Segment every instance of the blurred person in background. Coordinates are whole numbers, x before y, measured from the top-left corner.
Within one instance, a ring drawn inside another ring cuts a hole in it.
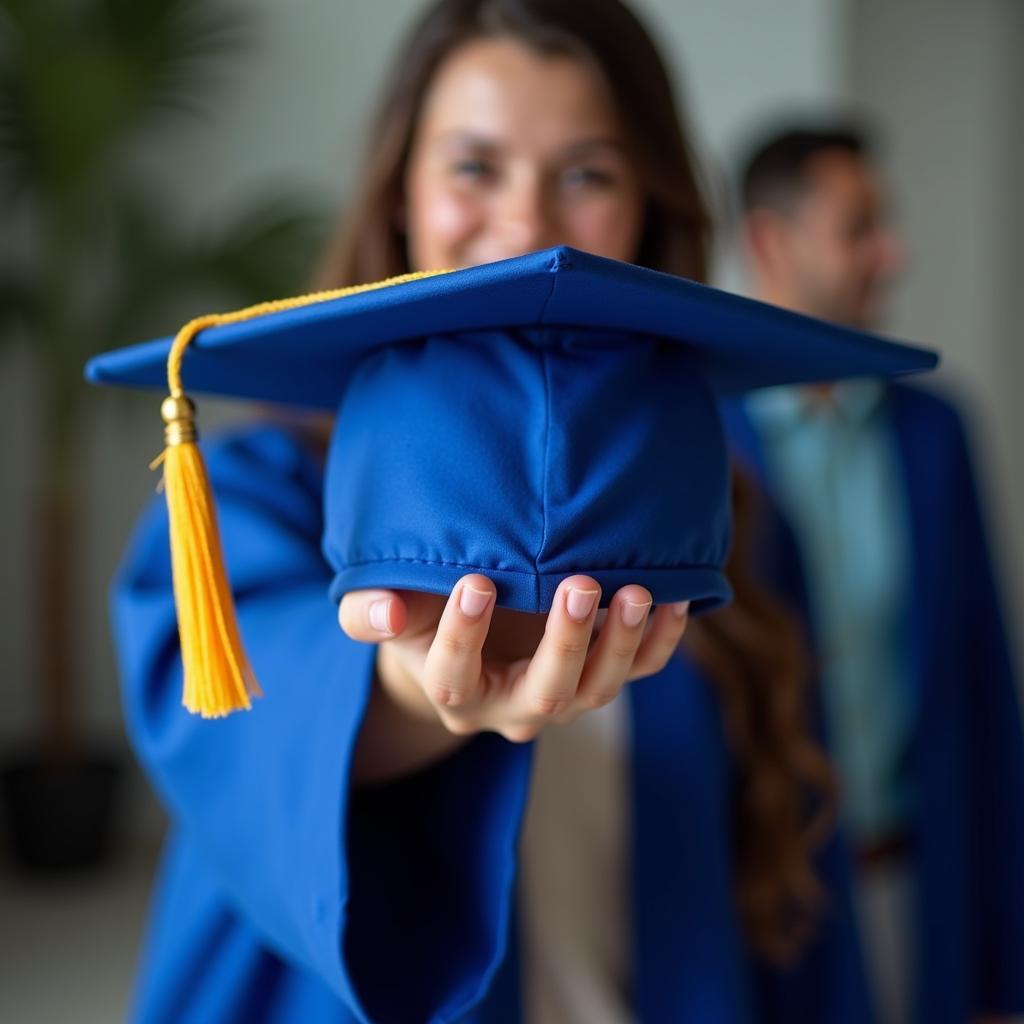
[[[858,914],[881,1021],[960,1022],[1024,1013],[1024,752],[1016,687],[971,460],[960,416],[949,400],[915,387],[863,380],[822,387],[771,389],[730,407],[729,427],[738,451],[777,502],[795,536],[804,573],[821,670],[822,698],[831,753],[840,775],[842,816],[854,845]],[[742,241],[755,298],[865,330],[878,326],[885,294],[904,261],[903,247],[890,221],[885,185],[864,136],[853,127],[797,125],[760,143],[742,170]]]
[[[341,629],[323,607],[331,572],[321,552],[323,437],[266,423],[211,445],[207,459],[226,537],[246,538],[236,604],[255,664],[290,690],[288,701],[214,726],[187,716],[178,704],[181,675],[162,500],[143,519],[118,578],[113,601],[128,721],[134,744],[175,822],[162,866],[133,1013],[143,1021],[441,1021],[618,1022],[865,1021],[866,996],[840,842],[828,844],[833,775],[806,722],[807,662],[800,625],[759,582],[750,565],[753,501],[743,476],[736,478],[736,542],[728,568],[736,602],[692,626],[689,660],[676,656],[687,608],[651,607],[643,587],[625,588],[600,628],[619,638],[618,660],[591,658],[610,703],[594,709],[577,695],[567,712],[542,714],[512,685],[459,712],[432,698],[426,656],[450,678],[462,678],[452,652],[472,647],[492,679],[505,680],[515,659],[534,657],[537,679],[580,678],[568,644],[582,632],[561,601],[546,619],[494,611],[491,580],[468,577],[477,605],[404,591],[350,592],[340,606]],[[560,243],[698,279],[706,277],[709,221],[666,71],[648,34],[620,0],[444,0],[429,6],[394,63],[357,190],[317,285],[355,284],[428,267],[466,267]],[[517,873],[516,913],[511,906],[505,857]],[[431,703],[429,720],[407,713],[412,700]],[[533,773],[521,845],[517,842],[531,764]]]

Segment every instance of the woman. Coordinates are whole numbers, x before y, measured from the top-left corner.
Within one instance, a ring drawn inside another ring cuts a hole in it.
[[[805,731],[800,630],[756,585],[749,568],[750,491],[738,478],[733,607],[691,626],[691,663],[673,657],[686,625],[686,606],[657,608],[641,586],[624,586],[598,621],[596,583],[584,576],[564,581],[547,620],[494,609],[492,582],[478,574],[461,580],[447,602],[424,594],[377,591],[348,594],[340,607],[342,633],[323,628],[323,588],[330,574],[319,552],[321,475],[314,443],[269,426],[230,438],[209,454],[230,562],[233,536],[246,536],[244,564],[232,565],[241,621],[261,677],[290,681],[289,714],[234,718],[212,733],[176,714],[177,665],[163,514],[158,507],[141,528],[120,578],[115,604],[130,730],[178,825],[166,859],[135,1013],[142,1020],[455,1020],[682,1020],[743,1020],[756,1009],[794,1019],[858,1019],[858,967],[842,899],[826,910],[810,860],[832,791],[827,764]],[[699,279],[705,277],[709,224],[663,66],[646,32],[617,0],[572,4],[518,0],[446,0],[428,10],[399,57],[352,210],[324,267],[323,286],[370,281],[412,269],[466,266],[562,243]],[[746,975],[742,937],[766,961],[789,962],[817,928],[813,991],[790,972],[754,992]],[[516,848],[535,746],[537,762],[519,863]],[[627,681],[657,674],[661,679],[627,689],[633,748],[619,694]],[[702,665],[721,702],[693,665]]]

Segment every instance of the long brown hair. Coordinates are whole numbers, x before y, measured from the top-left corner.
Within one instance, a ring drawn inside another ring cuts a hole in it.
[[[539,52],[575,56],[592,64],[608,82],[647,201],[637,263],[697,280],[707,277],[711,223],[667,71],[648,33],[621,0],[592,0],[579,4],[555,0],[441,0],[430,7],[410,32],[374,121],[367,158],[349,208],[327,252],[316,283],[323,288],[378,280],[411,270],[399,213],[404,203],[404,178],[422,100],[440,63],[461,44],[486,36],[512,37]],[[744,474],[734,475],[734,542],[727,570],[735,592],[734,603],[691,624],[686,646],[720,691],[726,732],[738,766],[735,794],[735,867],[739,905],[752,946],[767,957],[782,961],[798,951],[812,927],[823,898],[811,862],[835,796],[828,762],[809,734],[806,696],[809,671],[799,623],[757,583],[751,568],[751,537],[755,520],[754,491]]]

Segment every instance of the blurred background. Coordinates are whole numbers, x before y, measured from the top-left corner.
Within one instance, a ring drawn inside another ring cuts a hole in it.
[[[131,758],[120,722],[115,660],[106,623],[106,589],[137,515],[155,487],[146,465],[161,447],[159,397],[90,392],[79,382],[89,353],[172,331],[191,315],[303,291],[316,251],[354,176],[365,121],[399,36],[423,0],[313,0],[287,5],[264,0],[0,0],[0,470],[4,499],[0,504],[0,754],[5,812],[0,834],[0,1020],[109,1022],[123,1015],[164,820]],[[1024,633],[1024,405],[1017,390],[1024,384],[1024,280],[1024,134],[1019,125],[1024,92],[1024,6],[1017,0],[707,0],[633,0],[675,68],[677,87],[703,145],[708,184],[720,207],[717,284],[743,289],[729,237],[731,172],[753,138],[789,115],[854,111],[876,130],[911,260],[885,324],[890,333],[941,349],[943,382],[969,410],[1017,658]],[[77,831],[53,850],[40,806]],[[204,426],[239,415],[239,410],[206,402]]]

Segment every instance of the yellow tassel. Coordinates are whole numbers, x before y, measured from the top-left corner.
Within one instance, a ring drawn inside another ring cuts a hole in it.
[[[429,272],[411,274],[376,283],[263,303],[233,312],[199,317],[186,324],[174,339],[168,358],[168,383],[170,394],[160,409],[165,423],[165,452],[151,466],[162,465],[168,511],[173,583],[184,672],[183,704],[189,711],[207,718],[223,717],[236,710],[251,708],[252,697],[263,696],[243,648],[231,591],[227,578],[209,480],[197,443],[194,406],[181,387],[181,364],[186,346],[206,327],[243,321],[268,314],[428,276]]]
[[[183,704],[188,710],[205,718],[223,717],[233,711],[251,708],[251,697],[262,695],[243,649],[234,604],[226,574],[215,511],[208,478],[198,446],[194,420],[194,405],[182,394],[165,399],[161,411],[166,424],[167,446],[162,458],[163,482],[168,507],[172,570],[184,672]]]

